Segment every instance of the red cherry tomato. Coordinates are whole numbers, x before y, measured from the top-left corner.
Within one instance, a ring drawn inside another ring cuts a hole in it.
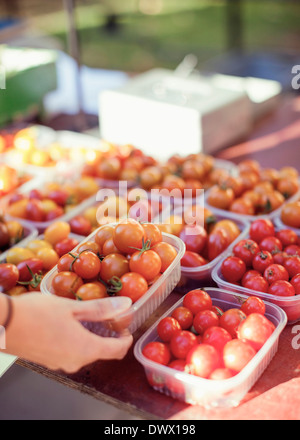
[[[134,272],[139,273],[148,281],[153,279],[160,273],[162,264],[161,260],[158,254],[153,250],[149,249],[142,252],[138,251],[133,253],[129,261],[129,265],[130,271]]]
[[[19,272],[17,268],[18,267],[13,264],[5,263],[1,263],[3,264],[0,264],[0,292],[6,292],[12,288],[16,286],[17,282],[19,279]]]
[[[250,279],[256,276],[261,276],[260,272],[259,272],[255,270],[248,270],[244,275],[241,281],[241,285],[244,287],[245,287],[245,283]]]
[[[243,303],[240,308],[247,316],[251,314],[252,313],[258,313],[262,315],[265,315],[266,309],[264,302],[261,298],[254,296],[249,296]]]
[[[258,220],[254,220],[251,224],[249,233],[250,239],[254,240],[255,242],[259,243],[265,238],[271,236],[275,236],[275,228],[271,220],[267,219],[256,219]]]
[[[259,251],[260,250],[258,244],[254,241],[249,239],[245,239],[240,241],[234,246],[233,251],[234,256],[235,256],[243,260],[247,266],[251,267],[253,258]]]
[[[181,327],[179,323],[175,318],[171,317],[166,317],[162,319],[158,322],[157,328],[157,332],[160,338],[163,342],[168,342],[172,339],[171,338],[176,332],[181,330]]]
[[[28,281],[32,280],[33,276],[32,274],[36,274],[43,271],[43,261],[37,258],[30,258],[32,259],[25,260],[21,262],[17,265],[17,268],[19,272],[19,281],[25,282]]]
[[[223,353],[223,359],[225,367],[230,369],[237,373],[241,371],[251,360],[255,356],[256,352],[255,350],[249,343],[239,339],[233,339],[227,343],[224,348]]]
[[[213,326],[218,326],[219,322],[219,318],[217,314],[214,311],[210,310],[202,310],[195,315],[193,322],[193,326],[196,332],[200,334],[203,334],[206,329]]]
[[[274,324],[269,321],[266,317],[259,313],[251,313],[240,325],[238,329],[238,338],[242,340],[247,341],[254,349],[254,350],[258,351],[270,337],[274,330]]]
[[[298,295],[300,294],[300,274],[298,274],[296,275],[292,278],[290,282],[294,288],[295,290],[295,294]]]
[[[178,306],[180,307],[175,308],[172,313],[172,317],[178,321],[182,329],[185,330],[189,329],[192,326],[193,322],[193,318],[194,316],[190,309],[187,309],[189,308],[182,306]]]
[[[137,273],[133,272],[127,272],[120,278],[120,282],[121,288],[115,293],[119,296],[125,296],[130,297],[133,303],[134,303],[147,292],[148,288],[147,282],[143,276]]]
[[[52,286],[54,293],[58,296],[64,297],[72,299],[75,299],[77,290],[83,285],[83,281],[76,273],[72,272],[58,272],[54,277],[52,281]]]
[[[133,219],[129,219],[131,218],[125,220],[118,223],[113,232],[113,240],[116,247],[123,253],[128,254],[132,254],[138,249],[142,249],[144,243],[146,238],[146,233],[144,229],[140,223]]]
[[[69,237],[70,238],[66,238],[57,243],[56,243],[54,248],[57,253],[60,257],[67,253],[72,251],[78,244],[79,243],[77,239]]]
[[[206,329],[203,335],[203,343],[208,344],[213,346],[217,349],[219,353],[223,353],[223,349],[227,342],[231,340],[233,338],[232,337],[228,331],[224,328],[219,326],[213,326],[207,329]]]
[[[243,286],[244,287],[251,290],[261,292],[267,293],[269,288],[269,284],[265,278],[261,275],[257,275],[259,276],[252,277],[245,282]]]
[[[283,246],[284,247],[295,244],[297,244],[298,240],[298,236],[297,236],[296,232],[290,229],[283,229],[277,232],[276,231],[276,236],[281,242]]]
[[[202,266],[208,263],[208,261],[203,257],[197,253],[196,252],[186,251],[181,260],[181,266],[186,267],[197,267]]]
[[[161,342],[153,341],[154,342],[150,342],[143,348],[142,353],[146,358],[152,361],[163,365],[167,365],[170,361],[171,357],[170,351],[166,344],[165,344]]]
[[[233,256],[228,256],[223,262],[221,268],[222,274],[226,280],[233,283],[238,282],[241,280],[244,275],[246,271],[246,266],[245,262],[241,259],[237,257]]]
[[[187,252],[188,251],[201,253],[205,246],[207,241],[207,232],[201,225],[195,224],[193,225],[188,225],[184,226],[179,235],[180,239],[185,243]]]
[[[270,265],[274,263],[273,257],[271,253],[267,251],[262,251],[255,255],[255,257],[253,259],[252,265],[254,270],[256,270],[262,274],[267,268]]]
[[[223,314],[219,319],[219,326],[223,328],[228,331],[232,338],[236,338],[237,336],[237,330],[240,324],[246,317],[245,313],[239,309],[235,308],[231,308],[231,309],[226,310]]]
[[[300,257],[295,255],[293,256],[287,257],[284,263],[284,266],[288,273],[290,278],[291,278],[300,273]]]
[[[280,281],[276,281],[270,285],[268,292],[270,294],[277,296],[284,296],[282,297],[289,296],[294,296],[295,294],[295,290],[293,286],[290,282],[282,280],[278,280]]]
[[[202,343],[204,344],[197,345],[190,350],[187,356],[186,361],[190,368],[192,373],[197,376],[204,378],[208,378],[215,369],[221,366],[221,360],[219,352],[211,345],[206,344]]]
[[[271,237],[265,237],[259,244],[259,248],[263,251],[267,251],[271,253],[275,252],[282,251],[283,247],[281,242],[278,238],[274,236],[269,236]]]
[[[73,265],[73,271],[80,277],[87,280],[97,278],[100,272],[101,268],[101,262],[98,256],[91,251],[86,250],[80,253],[75,259]]]
[[[170,266],[177,256],[177,252],[175,248],[170,244],[166,242],[160,242],[155,245],[151,248],[159,255],[162,263],[161,270],[162,273],[166,271],[166,269]]]
[[[289,274],[285,267],[281,265],[277,264],[272,264],[266,268],[263,275],[269,284],[271,284],[278,280],[284,280],[289,281]]]
[[[197,339],[195,334],[187,330],[182,330],[175,333],[172,337],[170,341],[170,348],[171,352],[175,358],[181,359],[185,359],[188,353],[192,347],[198,344]]]
[[[188,308],[193,314],[194,315],[200,311],[207,309],[211,309],[212,305],[212,300],[208,293],[201,289],[196,289],[191,291],[190,291],[184,296],[183,301],[183,306]]]
[[[80,235],[85,236],[89,235],[92,231],[92,226],[90,221],[83,216],[78,215],[71,219],[69,223],[71,228],[71,232]]]

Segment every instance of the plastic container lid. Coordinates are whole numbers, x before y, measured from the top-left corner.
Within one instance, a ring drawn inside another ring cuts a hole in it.
[[[286,324],[287,320],[286,316],[283,310],[276,305],[266,302],[266,315],[274,324],[276,328],[264,345],[256,354],[252,360],[245,366],[243,370],[233,377],[225,380],[211,380],[198,377],[190,374],[184,373],[160,364],[154,362],[146,358],[142,353],[143,347],[151,341],[160,340],[157,334],[157,325],[159,321],[165,317],[170,315],[175,308],[182,305],[184,299],[181,299],[175,304],[151,326],[137,342],[134,347],[134,354],[136,358],[143,366],[147,377],[154,389],[177,399],[182,400],[190,404],[195,404],[204,406],[208,408],[219,407],[230,407],[237,406],[261,375],[264,371],[277,351],[279,336]],[[220,307],[224,310],[235,307],[240,307],[241,300],[248,297],[238,291],[238,296],[230,291],[216,288],[205,288],[213,300],[213,304]]]
[[[132,305],[130,309],[113,320],[96,323],[85,323],[86,327],[95,333],[107,336],[117,336],[119,332],[125,329],[132,333],[140,327],[151,314],[166,298],[176,286],[181,277],[180,266],[180,261],[185,251],[185,246],[181,239],[171,235],[163,233],[163,241],[168,243],[174,246],[177,252],[177,256],[170,266],[166,270],[141,298]],[[45,294],[54,294],[51,286],[53,277],[57,274],[57,265],[43,278],[41,285],[41,292]],[[98,229],[97,229],[80,243],[82,244],[88,241],[93,241]],[[77,246],[72,250],[75,252],[79,246]]]

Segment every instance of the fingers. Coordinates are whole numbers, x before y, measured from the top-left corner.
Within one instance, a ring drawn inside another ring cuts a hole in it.
[[[79,320],[83,320],[92,322],[101,321],[113,318],[129,309],[131,307],[132,303],[131,299],[127,297],[123,297],[118,297],[103,298],[98,300],[94,300],[82,302],[74,302],[74,316]]]

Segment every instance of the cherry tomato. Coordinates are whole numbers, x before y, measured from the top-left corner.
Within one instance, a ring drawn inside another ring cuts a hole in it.
[[[106,256],[113,253],[120,253],[120,251],[115,244],[112,237],[108,239],[103,243],[101,255]]]
[[[88,250],[93,252],[96,254],[100,254],[101,252],[101,250],[99,246],[96,242],[92,241],[87,241],[83,243],[77,248],[78,253],[80,253],[85,250]]]
[[[99,246],[102,250],[102,247],[105,241],[113,237],[113,235],[114,227],[110,225],[102,225],[97,231],[95,235],[95,241]]]
[[[98,282],[93,282],[89,283],[84,284],[80,287],[79,288],[76,293],[76,298],[83,301],[96,299],[100,299],[108,296],[106,287],[102,283]]]
[[[67,222],[57,221],[48,226],[48,227],[44,232],[44,240],[48,242],[53,246],[59,242],[65,239],[69,236],[71,230],[70,226]]]
[[[232,338],[231,334],[224,328],[219,326],[213,326],[206,329],[203,335],[203,343],[208,344],[214,346],[216,350],[220,353],[222,353],[223,349],[227,342],[231,340]]]
[[[183,306],[186,307],[195,315],[199,312],[206,309],[211,309],[212,305],[212,300],[208,293],[201,289],[198,289],[190,291],[184,296],[183,301]]]
[[[262,315],[265,315],[266,309],[264,302],[262,299],[255,296],[249,296],[243,303],[240,308],[247,316],[251,314],[252,313],[258,313]]]
[[[243,287],[256,291],[267,293],[269,288],[269,284],[267,280],[261,275],[260,275],[249,278],[244,284]]]
[[[240,339],[233,339],[227,343],[224,348],[223,353],[223,359],[225,367],[230,369],[237,373],[241,371],[251,360],[255,356],[256,352],[254,348],[247,342]]]
[[[197,339],[195,334],[187,330],[180,330],[173,335],[170,341],[170,350],[174,357],[180,359],[185,359],[188,353],[193,346],[197,345]]]
[[[285,267],[281,265],[276,264],[272,264],[266,268],[264,272],[264,278],[268,281],[269,285],[278,280],[284,280],[289,281],[289,274]]]
[[[61,207],[63,207],[67,204],[69,197],[70,197],[68,192],[62,189],[58,189],[56,190],[52,190],[47,193],[47,199],[51,200]]]
[[[29,281],[32,279],[33,275],[38,273],[42,271],[43,269],[43,262],[41,259],[37,258],[30,258],[32,259],[25,260],[19,263],[17,266],[19,273],[19,281]]]
[[[145,242],[146,237],[146,233],[141,224],[133,219],[126,219],[118,224],[114,229],[113,236],[113,240],[117,248],[122,252],[128,254],[132,254],[138,249],[142,249]]]
[[[26,218],[29,220],[36,222],[42,222],[45,220],[45,216],[42,205],[40,201],[41,200],[34,199],[30,200],[29,200],[26,206]]]
[[[252,264],[254,270],[256,270],[262,274],[267,268],[270,265],[274,263],[273,257],[271,253],[267,251],[260,251],[259,253],[254,256]]]
[[[259,248],[263,251],[267,251],[271,253],[276,252],[282,251],[283,247],[281,242],[278,237],[273,236],[269,236],[271,237],[265,237],[259,244]]]
[[[211,261],[218,257],[222,252],[226,250],[230,243],[228,235],[224,229],[215,229],[217,230],[211,232],[208,237],[208,245],[207,243],[208,251],[208,257],[209,261]]]
[[[130,297],[133,303],[134,303],[147,292],[148,288],[147,282],[143,276],[137,273],[133,272],[129,272],[123,275],[122,275],[120,279],[121,285],[120,289],[115,293],[119,296],[125,296]]]
[[[261,276],[261,273],[255,270],[249,270],[247,271],[246,271],[241,281],[241,285],[244,287],[246,282],[252,278],[252,277]]]
[[[169,342],[174,334],[182,329],[179,323],[175,318],[171,317],[166,317],[162,319],[158,322],[157,328],[157,332],[160,338],[163,342]]]
[[[201,253],[205,246],[207,241],[207,232],[201,225],[195,224],[193,225],[185,225],[179,235],[180,239],[184,242],[186,246],[186,250],[189,251]]]
[[[246,317],[245,313],[239,309],[235,308],[231,308],[231,309],[226,310],[223,314],[219,319],[219,326],[223,328],[228,331],[232,338],[236,338],[237,336],[237,330],[240,324]]]
[[[275,228],[271,220],[267,219],[256,219],[258,220],[254,220],[251,224],[249,233],[250,239],[254,240],[255,242],[259,243],[265,238],[271,236],[275,236]]]
[[[83,285],[83,281],[76,273],[72,272],[58,272],[53,278],[52,282],[52,286],[54,293],[58,296],[74,299],[77,291],[79,287]]]
[[[259,313],[251,313],[240,325],[238,329],[238,338],[242,340],[247,341],[254,349],[254,350],[258,351],[270,337],[274,330],[274,324],[269,321],[266,317]]]
[[[152,361],[163,365],[167,365],[170,361],[171,357],[171,355],[170,351],[168,347],[165,343],[156,341],[155,341],[147,343],[143,349],[142,348],[142,353],[146,358],[151,360]]]
[[[246,266],[245,262],[241,259],[237,257],[233,256],[228,256],[223,262],[221,268],[222,274],[226,280],[233,283],[235,282],[239,282],[242,278],[244,275],[246,271]]]
[[[193,326],[196,332],[200,334],[203,334],[206,329],[213,326],[218,326],[219,322],[219,318],[217,314],[214,311],[210,310],[202,310],[195,315],[193,322]]]
[[[194,316],[190,309],[187,309],[189,308],[183,306],[179,306],[174,309],[172,313],[172,317],[178,321],[182,329],[185,330],[189,329],[192,326],[193,322],[193,318]]]
[[[255,241],[248,239],[243,239],[236,244],[233,249],[233,255],[237,257],[244,261],[246,265],[247,266],[251,267],[254,256],[258,253],[260,249],[258,245]]]
[[[273,258],[274,264],[279,264],[284,266],[284,263],[288,255],[287,253],[283,251],[284,252],[277,252],[273,254]]]
[[[43,264],[43,268],[46,272],[50,270],[57,264],[59,260],[59,256],[55,250],[44,247],[44,248],[39,249],[36,254],[37,258],[41,260]]]
[[[73,263],[73,271],[81,278],[89,280],[95,278],[99,275],[101,268],[101,261],[97,255],[90,251],[83,251],[76,257]]]
[[[282,229],[277,232],[276,231],[276,236],[281,242],[284,247],[295,244],[297,244],[298,240],[298,236],[297,236],[296,232],[290,229]]]
[[[108,283],[114,277],[121,278],[124,274],[129,272],[129,262],[127,258],[121,254],[117,253],[112,253],[106,256],[105,256],[101,263],[100,277],[104,282]]]
[[[78,215],[71,219],[69,223],[70,223],[71,231],[72,232],[79,235],[85,236],[89,235],[92,231],[92,226],[89,220],[84,217],[85,216],[80,216]]]
[[[284,251],[289,255],[296,255],[300,256],[300,246],[295,244],[291,244],[293,245],[289,245],[285,247]]]
[[[148,281],[153,279],[160,273],[162,264],[161,260],[158,254],[153,250],[149,249],[142,252],[138,251],[133,253],[129,261],[129,265],[130,271],[134,272],[139,273]]]
[[[158,243],[162,241],[162,235],[161,231],[157,225],[150,223],[143,223],[142,226],[145,232],[146,236],[146,241],[150,240],[150,245],[153,246]]]
[[[55,208],[45,213],[45,217],[44,221],[47,221],[54,220],[60,217],[64,214],[64,211],[62,207],[60,206],[56,206]]]
[[[4,263],[0,264],[0,292],[5,292],[13,288],[16,284],[19,279],[19,272],[17,268],[14,264],[13,264]]]
[[[285,267],[288,273],[290,278],[291,278],[300,273],[300,256],[290,256],[284,260],[284,267]]]
[[[74,238],[68,237],[70,238],[66,238],[59,242],[55,244],[54,248],[57,253],[59,256],[60,257],[67,253],[72,251],[78,244],[78,240]]]
[[[166,242],[160,242],[155,245],[152,248],[159,256],[161,260],[162,265],[161,267],[161,271],[162,273],[166,271],[166,269],[170,266],[177,256],[177,252],[175,248],[170,244]]]
[[[199,345],[194,346],[189,352],[186,358],[186,361],[190,368],[192,373],[193,374],[199,377],[208,378],[215,369],[221,366],[221,358],[219,352],[211,345],[210,345],[204,343]]]
[[[298,295],[300,294],[300,274],[298,274],[294,276],[290,281],[290,282],[294,288],[295,290],[295,294]]]
[[[79,256],[77,252],[72,252],[72,256],[68,253],[61,256],[57,264],[57,268],[58,272],[64,272],[71,271],[73,270],[73,266],[72,264],[74,261],[75,257]]]
[[[276,296],[284,296],[282,297],[289,296],[294,296],[295,294],[295,290],[293,286],[290,282],[282,280],[278,280],[271,284],[269,288],[268,293]]]

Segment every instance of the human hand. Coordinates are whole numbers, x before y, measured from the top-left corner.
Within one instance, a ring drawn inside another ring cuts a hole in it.
[[[2,351],[41,365],[53,370],[61,369],[68,373],[74,373],[84,366],[98,360],[121,359],[125,356],[133,341],[132,335],[125,335],[118,338],[97,336],[84,328],[80,321],[97,322],[110,319],[127,310],[131,305],[131,300],[126,297],[114,297],[88,301],[76,301],[54,296],[47,296],[35,292],[12,298],[13,304],[13,316],[6,333],[6,349]]]

